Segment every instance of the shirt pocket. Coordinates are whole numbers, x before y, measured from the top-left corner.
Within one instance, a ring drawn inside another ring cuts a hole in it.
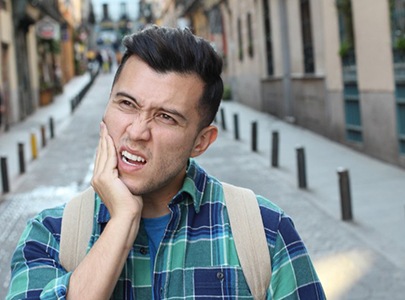
[[[222,299],[253,299],[247,284],[241,268],[238,266],[219,266],[217,267],[207,267],[184,270],[181,275],[183,283],[178,286],[169,284],[167,288],[168,296],[175,296],[170,291],[174,292],[173,289],[182,288],[182,293],[177,289],[176,295],[182,294],[182,297],[190,299],[211,299],[215,298]],[[171,282],[175,281],[179,282],[179,280],[171,280]]]

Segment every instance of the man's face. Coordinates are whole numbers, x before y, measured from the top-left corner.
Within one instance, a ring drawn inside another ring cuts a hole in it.
[[[199,132],[198,126],[201,118],[197,109],[198,103],[203,91],[203,82],[196,75],[171,73],[162,74],[156,72],[138,58],[134,56],[128,59],[118,79],[113,87],[104,117],[104,121],[116,147],[117,155],[119,176],[133,194],[153,197],[172,197],[181,187],[184,177],[188,158],[199,155],[199,143],[203,130]]]

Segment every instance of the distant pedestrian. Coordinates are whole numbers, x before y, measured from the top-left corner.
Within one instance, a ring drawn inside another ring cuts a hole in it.
[[[116,60],[118,66],[121,64],[122,56],[121,50],[120,52],[119,50],[115,52]]]
[[[99,69],[102,69],[103,65],[103,56],[102,56],[100,51],[98,51],[96,57],[96,61],[97,59]]]
[[[113,58],[111,54],[109,52],[108,55],[108,72],[111,73],[113,64]]]
[[[211,124],[218,110],[223,93],[222,60],[207,41],[195,36],[187,29],[172,29],[153,26],[125,38],[126,51],[116,73],[103,119],[100,125],[100,136],[94,168],[90,201],[94,201],[92,234],[88,244],[88,253],[73,271],[68,272],[61,263],[60,256],[61,225],[64,206],[45,210],[29,222],[18,244],[12,260],[12,277],[7,299],[35,299],[207,299],[254,299],[235,244],[236,230],[229,221],[229,206],[224,198],[224,184],[204,170],[194,159],[205,152],[216,139],[219,129]],[[305,247],[290,218],[277,206],[266,198],[252,194],[259,211],[259,224],[263,226],[264,250],[270,254],[256,265],[272,261],[272,281],[264,286],[263,299],[325,299],[324,291]],[[246,176],[258,176],[247,169]]]

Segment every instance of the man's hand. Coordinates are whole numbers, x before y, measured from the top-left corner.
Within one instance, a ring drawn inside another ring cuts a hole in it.
[[[100,138],[95,163],[94,172],[92,180],[92,186],[108,208],[111,218],[129,216],[127,217],[140,216],[143,207],[142,198],[138,196],[132,195],[128,188],[124,184],[119,177],[117,166],[117,153],[112,139],[109,135],[105,124],[102,122],[100,125]]]
[[[95,190],[109,210],[111,218],[104,230],[89,252],[73,273],[70,280],[67,297],[69,299],[109,299],[111,295],[131,249],[138,232],[140,223],[143,204],[142,197],[133,195],[120,179],[117,168],[117,155],[113,140],[108,134],[105,124],[101,122],[99,146],[97,152],[93,177],[92,184]]]

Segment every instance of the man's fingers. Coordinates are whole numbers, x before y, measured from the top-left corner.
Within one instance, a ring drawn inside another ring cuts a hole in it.
[[[117,154],[114,143],[111,137],[112,136],[107,135],[105,138],[105,144],[106,152],[107,156],[106,163],[105,167],[110,171],[111,170],[115,174],[117,170]]]
[[[106,139],[108,135],[107,136],[107,132],[105,124],[102,122],[100,125],[100,136],[99,143],[96,156],[94,169],[93,174],[93,187],[94,185],[94,181],[100,181],[102,178],[107,166],[108,152],[108,147]]]

